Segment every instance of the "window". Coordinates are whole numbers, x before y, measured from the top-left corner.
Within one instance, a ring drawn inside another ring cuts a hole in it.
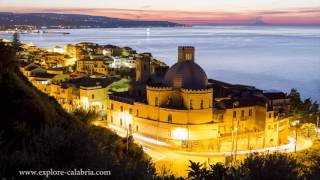
[[[92,97],[93,100],[94,98],[94,94],[93,93],[91,97]]]
[[[139,128],[137,124],[136,126],[136,132],[140,131],[139,130]]]
[[[233,118],[236,118],[236,111],[233,111]]]
[[[132,108],[129,109],[129,114],[132,114]]]
[[[137,116],[139,116],[139,110],[137,108],[136,115]]]
[[[190,109],[193,109],[193,102],[191,98],[189,103],[190,103],[189,107],[190,105]]]
[[[113,123],[113,116],[111,116],[111,123]]]
[[[252,109],[249,109],[249,116],[252,116]]]
[[[122,119],[120,119],[120,126],[122,126]]]
[[[155,106],[158,106],[158,97],[155,97]]]
[[[111,104],[111,110],[115,109],[114,108],[113,104]]]
[[[171,123],[172,123],[172,115],[170,113],[168,116],[168,122]]]
[[[121,112],[123,112],[123,106],[120,107]]]
[[[172,97],[170,95],[168,98],[167,105],[171,105],[172,101]]]
[[[269,117],[270,119],[272,114],[270,113],[269,113]]]
[[[244,117],[244,110],[242,110],[241,113],[241,117]]]
[[[202,110],[204,108],[204,104],[203,100],[201,100],[200,107]]]

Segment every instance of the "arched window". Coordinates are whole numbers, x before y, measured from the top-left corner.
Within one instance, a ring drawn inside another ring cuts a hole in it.
[[[172,123],[172,115],[170,113],[168,116],[168,122],[171,123]]]
[[[158,97],[155,97],[155,106],[158,106]]]
[[[193,109],[193,102],[191,98],[189,103],[191,103],[189,105],[190,109]]]

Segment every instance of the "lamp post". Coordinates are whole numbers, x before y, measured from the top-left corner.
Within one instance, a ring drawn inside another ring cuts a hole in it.
[[[235,130],[234,119],[236,119],[236,114],[234,110],[235,107],[239,106],[239,102],[238,101],[234,101],[236,102],[233,102],[232,111],[233,109],[232,114],[232,141],[231,156],[231,162],[233,162],[234,144],[234,132]]]
[[[317,116],[316,130],[316,137],[318,137],[319,131],[319,120],[320,112]]]
[[[298,126],[300,122],[299,120],[295,120],[297,121],[293,121],[295,122],[293,123],[295,127],[295,140],[296,138],[295,147],[295,153],[297,149],[297,144],[298,138],[297,140],[298,136],[297,132]]]

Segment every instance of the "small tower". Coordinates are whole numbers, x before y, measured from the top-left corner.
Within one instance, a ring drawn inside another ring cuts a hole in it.
[[[150,76],[150,57],[146,56],[138,56],[136,60],[136,81],[142,83],[146,83]]]
[[[179,46],[178,49],[178,62],[187,61],[193,61],[194,63],[195,55],[195,48],[191,46]]]

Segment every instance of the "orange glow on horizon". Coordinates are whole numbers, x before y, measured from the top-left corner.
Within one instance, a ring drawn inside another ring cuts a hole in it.
[[[288,10],[278,11],[258,11],[236,12],[229,12],[217,11],[213,12],[193,11],[176,11],[154,10],[142,10],[120,9],[93,8],[89,9],[77,8],[45,9],[41,8],[2,8],[1,11],[5,11],[19,13],[29,13],[36,12],[57,13],[82,14],[100,16],[104,16],[136,20],[152,20],[169,21],[178,23],[194,25],[199,24],[250,24],[263,21],[264,23],[271,24],[295,24],[300,25],[315,24],[320,25],[320,9],[315,8],[315,9]]]

